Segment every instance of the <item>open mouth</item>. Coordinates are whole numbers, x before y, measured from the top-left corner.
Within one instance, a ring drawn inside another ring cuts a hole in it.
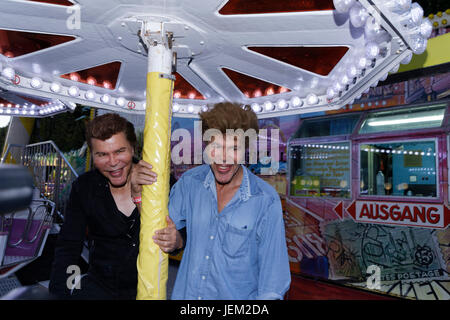
[[[111,176],[116,178],[122,176],[123,172],[123,168],[121,168],[113,171],[109,171],[110,176]]]

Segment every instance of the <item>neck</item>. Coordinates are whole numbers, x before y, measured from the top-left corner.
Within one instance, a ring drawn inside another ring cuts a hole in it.
[[[131,186],[130,179],[128,176],[125,184],[121,186],[114,186],[108,181],[109,186],[112,193],[117,194],[127,193],[131,194]]]
[[[215,180],[216,188],[217,192],[221,192],[225,190],[228,190],[233,189],[240,186],[242,182],[243,174],[243,170],[242,166],[239,166],[239,168],[229,183],[225,184],[221,184],[216,181]]]

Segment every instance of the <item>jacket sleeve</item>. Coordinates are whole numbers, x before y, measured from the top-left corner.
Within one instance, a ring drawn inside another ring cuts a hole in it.
[[[60,231],[57,241],[50,279],[49,288],[50,293],[61,298],[68,297],[70,294],[67,281],[70,285],[75,284],[73,280],[75,275],[73,269],[76,269],[81,253],[84,241],[86,237],[87,220],[86,215],[81,205],[82,199],[81,189],[77,180],[72,185],[71,192],[65,216],[63,225]],[[72,276],[72,281],[68,281],[69,276]],[[68,270],[69,266],[76,266],[71,268]]]

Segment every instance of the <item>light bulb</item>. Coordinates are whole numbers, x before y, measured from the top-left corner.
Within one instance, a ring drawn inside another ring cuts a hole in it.
[[[264,109],[267,111],[272,111],[274,108],[274,104],[272,102],[268,101],[267,100],[264,104]]]
[[[347,76],[351,79],[355,78],[355,76],[356,78],[359,72],[358,68],[354,65],[351,65],[347,70]]]
[[[365,23],[369,15],[367,11],[360,3],[357,3],[353,6],[352,6],[349,13],[350,17],[350,21],[354,27],[359,28],[365,25]]]
[[[399,14],[401,14],[408,11],[410,9],[411,5],[411,0],[389,0],[391,1],[386,1],[386,3],[384,5],[390,10]]]
[[[78,87],[74,86],[71,86],[68,90],[69,95],[75,97],[77,97],[79,95],[79,91]]]
[[[357,62],[357,68],[359,68],[361,70],[365,69],[368,65],[369,64],[369,60],[364,56],[362,57],[360,57]]]
[[[355,1],[356,0],[333,0],[334,6],[335,7],[337,12],[342,13],[348,12],[350,8],[354,5]]]
[[[431,35],[433,28],[432,23],[428,20],[430,19],[424,18],[420,26],[420,33],[423,38],[428,39]]]
[[[176,104],[173,104],[172,111],[174,112],[178,112],[180,108],[179,104],[178,103],[174,103]]]
[[[108,104],[110,101],[110,96],[107,94],[105,94],[100,98],[101,102],[102,102],[106,104]]]
[[[258,103],[252,103],[251,106],[252,110],[256,113],[260,112],[262,108],[261,107]]]
[[[278,109],[284,110],[285,109],[289,106],[288,105],[286,101],[287,100],[281,99],[277,101],[277,105]]]
[[[374,58],[378,57],[379,53],[380,53],[380,49],[378,45],[377,44],[373,42],[370,42],[366,44],[366,57],[370,59],[374,59]]]
[[[405,65],[410,63],[412,59],[413,55],[412,51],[411,53],[410,51],[409,53],[401,62],[401,64],[405,64]]]
[[[187,110],[189,113],[194,113],[195,109],[193,105],[191,104],[189,104]]]
[[[330,100],[336,97],[337,96],[337,92],[332,88],[328,88],[327,91],[327,98]]]
[[[15,71],[14,69],[10,67],[7,67],[2,70],[2,74],[5,78],[9,80],[13,80],[15,77]]]
[[[209,109],[207,105],[203,105],[201,108],[202,112],[207,112]]]
[[[340,78],[340,81],[344,86],[350,83],[350,79],[346,74],[344,75]]]
[[[50,90],[55,93],[59,93],[61,89],[61,85],[59,83],[55,82],[53,82],[50,87]]]
[[[423,8],[417,3],[416,2],[411,5],[411,14],[410,12],[411,17],[411,21],[414,25],[418,25],[422,22],[424,14]]]
[[[303,104],[303,102],[299,97],[295,96],[291,98],[290,103],[292,106],[296,108],[297,107],[301,107]]]
[[[116,105],[121,106],[119,107],[123,107],[124,106],[126,101],[125,100],[123,97],[120,97],[116,99]]]
[[[318,99],[317,95],[311,93],[307,95],[306,100],[309,106],[310,105],[314,105],[318,103],[319,101],[319,97]]]
[[[33,77],[30,82],[30,86],[35,89],[38,89],[42,87],[42,81],[41,79],[37,77]]]
[[[86,99],[90,100],[94,100],[95,96],[95,92],[93,90],[89,90],[87,91],[86,91],[85,95]]]
[[[421,35],[415,35],[411,40],[411,48],[415,54],[421,54],[425,52],[427,45],[427,40],[420,36]]]

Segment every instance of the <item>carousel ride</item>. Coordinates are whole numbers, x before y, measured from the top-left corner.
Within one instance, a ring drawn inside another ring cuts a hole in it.
[[[150,187],[144,188],[140,256],[138,262],[139,277],[138,299],[164,299],[167,274],[167,258],[146,235],[163,226],[167,209],[170,160],[170,117],[196,118],[200,112],[219,102],[228,101],[251,106],[260,119],[265,118],[333,110],[351,103],[392,73],[397,72],[401,64],[408,64],[414,55],[424,53],[433,27],[429,19],[423,19],[423,8],[409,0],[322,0],[318,1],[214,0],[95,0],[7,0],[2,2],[0,14],[0,114],[21,118],[39,118],[73,110],[80,105],[117,112],[146,115],[146,126],[144,134],[144,160],[154,164],[155,170],[162,179]]]

